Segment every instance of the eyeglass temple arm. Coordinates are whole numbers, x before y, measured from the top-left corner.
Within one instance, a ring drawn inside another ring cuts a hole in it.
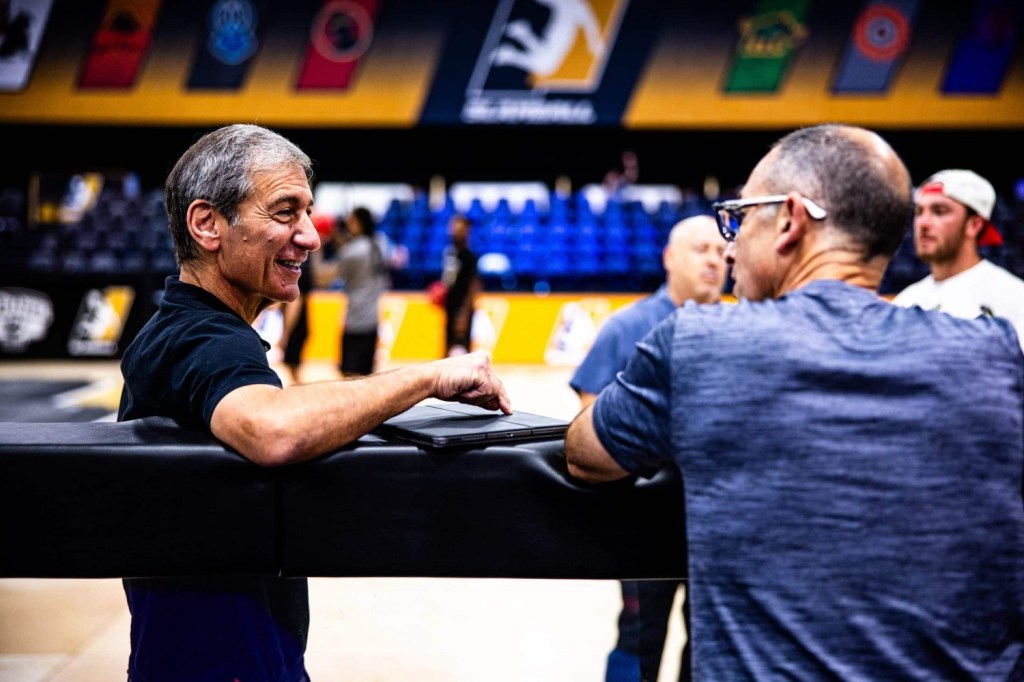
[[[811,200],[805,197],[801,197],[802,203],[810,216],[816,220],[822,220],[826,218],[827,214],[826,210],[821,207]]]

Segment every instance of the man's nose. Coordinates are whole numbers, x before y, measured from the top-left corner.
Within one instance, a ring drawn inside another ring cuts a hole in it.
[[[735,241],[728,241],[724,254],[725,262],[728,265],[733,265],[735,260]]]
[[[309,251],[315,251],[319,249],[321,245],[321,239],[309,215],[305,215],[300,221],[299,227],[296,233],[294,240],[296,244]]]

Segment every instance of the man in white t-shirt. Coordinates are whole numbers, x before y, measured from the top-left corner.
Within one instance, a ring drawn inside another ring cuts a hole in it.
[[[1024,281],[979,255],[978,246],[1000,246],[1003,238],[990,220],[996,200],[995,190],[987,180],[970,170],[953,169],[940,171],[923,182],[915,193],[914,244],[918,258],[929,264],[932,274],[909,286],[893,298],[893,303],[907,307],[916,305],[924,309],[942,311],[961,318],[972,318],[982,315],[1003,317],[1013,324],[1024,348]]]

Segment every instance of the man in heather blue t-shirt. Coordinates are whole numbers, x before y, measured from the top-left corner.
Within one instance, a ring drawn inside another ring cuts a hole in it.
[[[910,179],[903,162],[880,136],[860,128],[825,124],[783,136],[751,173],[740,199],[716,205],[740,304],[733,306],[685,306],[646,336],[624,372],[573,422],[566,440],[567,464],[574,475],[593,481],[651,475],[667,461],[678,465],[685,481],[694,678],[702,680],[1024,680],[1024,361],[1014,329],[1002,319],[961,320],[941,313],[892,306],[874,292],[912,217]]]
[[[684,302],[715,303],[719,301],[727,270],[724,258],[725,242],[720,238],[714,217],[697,214],[681,221],[672,228],[663,255],[667,281],[654,294],[618,311],[606,320],[592,346],[570,381],[570,386],[579,394],[582,407],[590,405],[602,389],[623,369],[635,350],[636,344],[658,323]],[[670,613],[679,581],[621,581],[623,605],[618,618],[618,639],[607,659],[605,682],[632,682],[645,676],[656,677],[660,664]],[[679,680],[689,680],[689,647],[685,645],[680,663]],[[684,618],[688,619],[684,603]]]

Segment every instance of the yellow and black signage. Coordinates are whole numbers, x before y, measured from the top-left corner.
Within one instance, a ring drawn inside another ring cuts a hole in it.
[[[319,127],[516,124],[575,125],[612,124],[635,128],[765,128],[838,121],[881,127],[1024,127],[1024,61],[1018,48],[1024,12],[1019,0],[859,0],[831,3],[808,0],[730,0],[708,3],[649,0],[496,0],[490,2],[391,0],[213,0],[178,2],[151,0],[11,0],[0,18],[0,122],[43,124],[207,125],[246,120],[279,126]]]

